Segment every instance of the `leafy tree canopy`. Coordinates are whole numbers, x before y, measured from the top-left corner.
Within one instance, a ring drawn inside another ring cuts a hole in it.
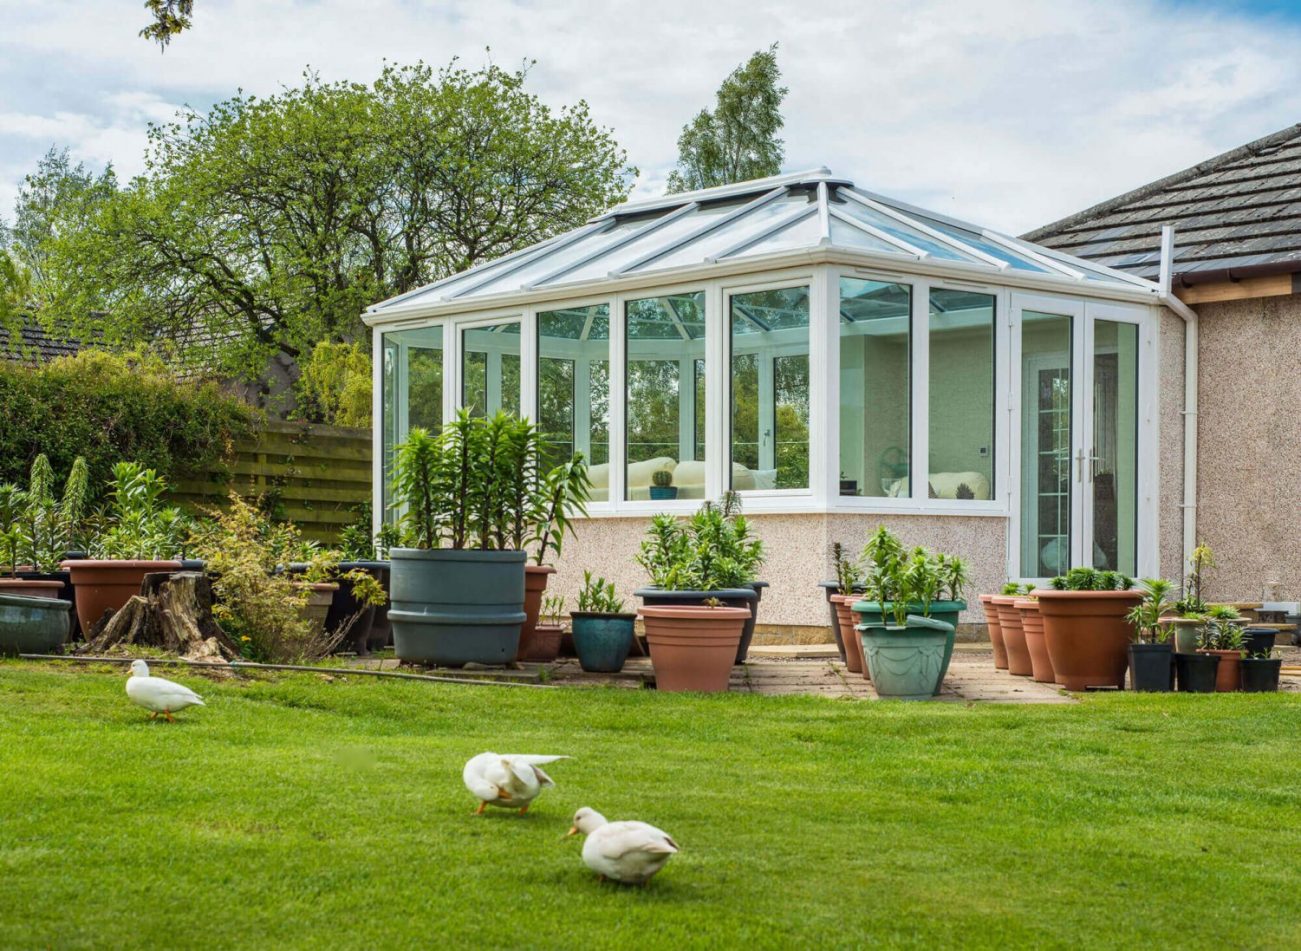
[[[678,166],[668,177],[668,192],[677,193],[779,174],[784,154],[783,141],[776,136],[784,124],[781,114],[781,105],[788,89],[779,85],[780,71],[777,62],[777,43],[768,49],[755,52],[745,64],[736,68],[719,87],[714,111],[702,110],[683,130],[678,140]]]
[[[164,50],[173,37],[190,28],[192,24],[193,0],[146,0],[145,6],[153,19],[146,27],[140,30],[139,35],[144,38],[155,41]]]

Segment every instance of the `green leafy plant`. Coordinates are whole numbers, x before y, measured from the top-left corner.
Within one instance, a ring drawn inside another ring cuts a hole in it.
[[[153,470],[134,462],[123,461],[114,466],[109,506],[98,518],[99,530],[92,538],[89,548],[92,558],[140,560],[176,559],[182,556],[193,525],[193,519],[174,506],[164,505],[167,482]]]
[[[939,573],[945,600],[958,601],[964,600],[967,588],[970,582],[968,563],[962,557],[940,553],[935,556],[937,573]]]
[[[26,492],[16,485],[8,483],[0,485],[0,570],[12,576],[16,575],[20,550],[27,544],[27,535],[24,528],[23,516],[27,508]]]
[[[662,514],[654,516],[636,560],[649,573],[652,583],[666,590],[687,590],[710,591],[741,587],[753,581],[764,560],[763,542],[751,535],[748,522],[739,510],[739,501],[732,493],[718,503],[707,502],[685,520]]]
[[[617,597],[614,583],[607,581],[602,577],[594,577],[589,570],[585,570],[583,586],[580,590],[576,606],[579,612],[599,614],[624,614],[624,601]]]
[[[1049,585],[1055,590],[1076,591],[1096,591],[1129,590],[1133,585],[1133,579],[1115,571],[1101,570],[1086,566],[1071,568],[1066,574],[1052,578]]]
[[[1205,650],[1220,650],[1244,652],[1245,638],[1242,626],[1243,622],[1241,618],[1236,617],[1218,616],[1213,613],[1208,613],[1198,630],[1198,648]]]
[[[1210,547],[1204,544],[1200,544],[1195,547],[1188,560],[1189,572],[1186,577],[1182,597],[1175,603],[1175,609],[1182,617],[1197,618],[1206,614],[1208,606],[1203,597],[1203,571],[1215,565],[1213,552]]]
[[[890,610],[897,626],[905,626],[911,598],[911,582],[908,575],[909,558],[901,541],[882,525],[867,541],[863,553],[863,560],[867,567],[865,579],[865,597],[878,603],[883,611]]]
[[[1034,585],[1030,583],[1024,583],[1013,581],[1009,581],[1004,584],[1000,590],[1000,594],[1004,596],[1028,596],[1034,589]]]
[[[1173,583],[1163,579],[1142,579],[1140,586],[1143,591],[1143,601],[1128,612],[1126,618],[1134,627],[1133,639],[1139,643],[1155,644],[1168,642],[1170,636],[1170,631],[1167,625],[1162,624],[1162,618],[1169,614],[1173,606],[1169,598],[1174,587]]]
[[[938,598],[944,582],[937,559],[933,557],[923,547],[916,547],[904,566],[904,579],[909,601],[922,605],[922,616],[930,617],[932,603]]]
[[[540,619],[545,623],[553,625],[560,624],[565,614],[566,602],[563,596],[556,594],[546,594],[542,599],[539,615]]]
[[[837,585],[837,593],[843,596],[848,596],[854,593],[859,583],[855,566],[847,556],[841,543],[834,542],[831,550]]]

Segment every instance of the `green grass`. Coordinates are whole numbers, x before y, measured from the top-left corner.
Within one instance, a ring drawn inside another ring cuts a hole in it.
[[[177,674],[207,696],[209,707],[184,712],[178,723],[151,722],[125,699],[121,671],[0,662],[0,947],[420,947],[947,946],[1301,947],[1301,892],[1298,888],[1301,698],[1285,696],[1098,696],[1072,707],[871,703],[753,696],[681,697],[647,691],[506,689],[308,675],[211,683]],[[578,840],[562,838],[574,810],[581,805],[663,826],[684,848],[645,890],[601,884],[580,864]],[[477,819],[459,776],[465,758],[483,750],[571,754],[527,818],[499,812]]]

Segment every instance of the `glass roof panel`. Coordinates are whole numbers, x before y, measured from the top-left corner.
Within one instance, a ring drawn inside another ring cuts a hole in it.
[[[878,253],[904,254],[913,257],[909,253],[872,235],[833,217],[830,223],[830,232],[833,245]]]
[[[799,192],[772,200],[719,228],[664,255],[645,265],[645,269],[661,269],[702,263],[706,257],[714,256],[741,241],[747,235],[756,234],[796,208],[809,205],[808,193]]]
[[[919,217],[918,220],[937,231],[954,238],[991,256],[1006,262],[1012,268],[1043,273],[1051,270],[1000,245],[987,241],[979,233],[957,227],[932,219]]]
[[[552,252],[544,253],[517,270],[505,271],[497,278],[471,292],[476,296],[519,290],[567,264],[575,262],[625,237],[630,233],[646,225],[646,219],[620,222],[601,232],[591,235]]]
[[[795,247],[808,247],[818,245],[821,235],[819,217],[816,211],[812,211],[803,218],[727,256],[728,258],[748,256],[777,252]]]
[[[857,323],[894,318],[906,319],[910,316],[911,296],[911,287],[906,284],[843,277],[840,284],[840,314],[842,323]]]
[[[838,208],[854,218],[863,221],[892,236],[904,241],[934,257],[946,260],[976,263],[988,266],[987,262],[964,254],[918,230],[910,228],[897,220],[868,207],[851,200],[845,200]]]
[[[788,329],[807,328],[809,320],[809,288],[805,286],[795,287],[748,293],[732,297],[731,302],[733,317],[732,324],[733,332],[738,334],[765,333]]]

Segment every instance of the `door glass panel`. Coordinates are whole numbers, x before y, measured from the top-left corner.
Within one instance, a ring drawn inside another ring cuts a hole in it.
[[[1093,552],[1093,567],[1135,575],[1137,563],[1137,494],[1138,374],[1138,325],[1097,319],[1094,323],[1093,384],[1093,442],[1091,464],[1093,505],[1092,516]]]
[[[502,410],[518,416],[520,409],[520,326],[517,320],[484,327],[469,328],[462,332],[462,405],[474,416],[490,416]]]
[[[385,518],[391,520],[398,514],[389,510],[391,499],[390,486],[396,447],[407,439],[411,429],[419,427],[436,434],[442,426],[443,374],[442,325],[384,333],[383,338],[382,371],[383,500]]]
[[[1022,468],[1020,563],[1022,576],[1045,578],[1064,573],[1070,567],[1071,465],[1072,317],[1025,311],[1022,316],[1022,354],[1021,358],[1022,404],[1021,464]]]

